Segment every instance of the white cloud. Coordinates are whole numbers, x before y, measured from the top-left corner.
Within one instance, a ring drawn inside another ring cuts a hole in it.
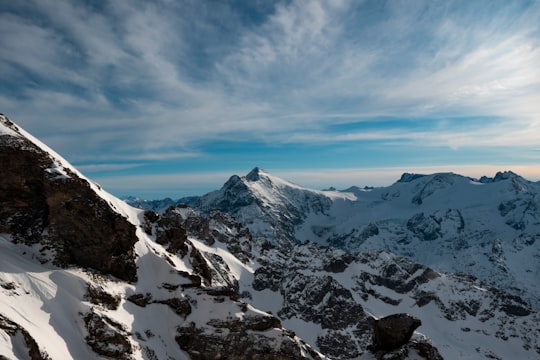
[[[367,2],[327,1],[289,1],[276,4],[273,12],[257,22],[243,23],[238,12],[227,4],[147,2],[140,3],[116,2],[102,4],[100,12],[80,3],[49,1],[33,1],[33,17],[1,13],[0,30],[5,36],[1,38],[0,71],[8,72],[16,91],[0,95],[2,110],[38,136],[44,135],[53,147],[78,159],[107,151],[107,155],[134,153],[133,158],[157,159],[156,154],[199,153],[194,148],[205,141],[247,139],[274,142],[295,142],[302,143],[350,141],[405,141],[420,146],[478,147],[485,146],[532,146],[540,136],[540,78],[539,3],[520,9],[518,4],[499,4],[488,10],[476,2],[389,2],[384,5]],[[407,129],[407,122],[400,128],[379,128],[368,131],[329,133],[328,124],[367,121],[376,121],[378,117],[448,120],[446,126]],[[466,116],[497,120],[480,127],[477,120],[467,128],[452,119]],[[85,138],[84,145],[68,136]]]

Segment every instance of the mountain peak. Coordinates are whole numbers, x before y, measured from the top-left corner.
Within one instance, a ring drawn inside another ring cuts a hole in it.
[[[401,183],[405,183],[410,182],[416,179],[427,176],[423,174],[407,173],[408,172],[404,173],[403,173],[399,180],[396,182]]]
[[[502,171],[497,172],[493,178],[485,176],[482,176],[479,180],[479,182],[484,183],[491,183],[503,181],[508,180],[510,179],[514,181],[515,180],[519,181],[523,183],[529,183],[529,181],[528,181],[519,175],[513,172],[514,171],[507,170],[507,171],[500,172]]]
[[[514,178],[521,177],[515,173],[511,171],[505,171],[503,172],[497,172],[493,180],[495,182],[512,178]]]
[[[264,173],[265,173],[264,170],[259,167],[255,167],[246,175],[246,179],[250,181],[257,181],[260,179],[260,175]]]

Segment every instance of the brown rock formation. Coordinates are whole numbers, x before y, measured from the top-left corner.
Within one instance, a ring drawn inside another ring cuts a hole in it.
[[[104,273],[111,274],[124,280],[132,281],[136,280],[136,268],[134,260],[133,246],[137,240],[134,226],[112,209],[110,205],[93,190],[87,180],[81,178],[67,168],[62,168],[59,161],[24,136],[16,126],[1,114],[0,123],[15,133],[0,135],[0,166],[2,173],[0,180],[0,232],[11,234],[14,240],[31,244],[40,243],[46,248],[55,249],[55,263],[62,266],[73,264],[94,269]]]

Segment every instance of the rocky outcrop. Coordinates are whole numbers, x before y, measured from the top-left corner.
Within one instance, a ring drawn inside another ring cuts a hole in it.
[[[419,340],[413,339],[406,344],[393,350],[374,350],[372,354],[376,360],[405,360],[412,359],[435,360],[443,360],[443,358],[437,349],[430,343],[426,340],[422,339]]]
[[[390,351],[408,343],[415,330],[421,325],[421,321],[418,319],[410,315],[401,313],[388,316],[375,321],[373,327],[373,347],[378,350]]]
[[[81,178],[23,135],[18,128],[5,117],[0,116],[0,122],[12,132],[0,134],[0,163],[3,173],[0,179],[0,232],[11,234],[14,240],[31,244],[40,243],[45,248],[53,249],[55,253],[54,262],[59,265],[73,264],[97,270],[103,273],[111,274],[124,280],[135,281],[136,275],[133,247],[137,240],[134,226],[112,208],[102,197],[98,196],[87,181]]]
[[[157,243],[167,246],[167,251],[173,254],[177,254],[181,257],[185,256],[188,252],[188,245],[186,244],[187,238],[186,230],[182,225],[181,217],[170,209],[161,216],[154,213],[153,212],[154,218],[149,211],[145,212],[145,221],[152,221],[156,223],[155,229],[156,228],[155,234]]]
[[[350,254],[311,244],[296,245],[286,256],[280,255],[279,248],[271,248],[265,251],[264,258],[268,260],[273,259],[281,259],[276,262],[269,262],[256,270],[253,282],[253,288],[258,291],[267,289],[272,291],[279,292],[283,300],[282,306],[277,315],[283,320],[296,318],[306,322],[315,324],[325,330],[316,339],[316,345],[321,352],[333,359],[348,359],[355,358],[364,352],[370,333],[372,318],[365,313],[363,307],[355,301],[352,293],[329,274],[342,273],[355,258]],[[327,270],[328,275],[320,273]]]
[[[133,359],[131,355],[133,351],[129,340],[127,332],[121,324],[103,315],[100,315],[92,310],[83,317],[84,323],[88,333],[86,341],[95,353],[110,358],[125,360]]]
[[[223,320],[211,320],[203,327],[199,327],[193,322],[178,328],[176,340],[180,347],[189,354],[193,360],[217,359],[238,360],[270,360],[321,359],[322,357],[307,345],[302,343],[292,332],[282,329],[279,319],[269,315],[265,316],[246,316],[242,318],[230,318]]]

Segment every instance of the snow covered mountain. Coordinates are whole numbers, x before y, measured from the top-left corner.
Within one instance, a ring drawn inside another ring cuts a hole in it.
[[[378,202],[392,201],[393,218],[381,223],[356,213],[370,208],[363,195],[384,197],[382,189],[320,192],[294,185],[255,168],[247,177],[233,177],[221,190],[196,199],[197,208],[176,205],[160,213],[133,208],[89,180],[50,149],[6,118],[0,115],[0,163],[4,172],[0,180],[0,358],[14,359],[324,359],[483,359],[536,359],[540,354],[539,311],[522,297],[472,277],[443,272],[383,249],[362,249],[385,231],[396,236],[391,226],[402,226],[406,235],[419,244],[438,242],[422,224],[425,219],[408,222],[416,213],[408,207],[426,206],[441,188],[437,185],[415,187],[413,182],[430,179],[423,176],[401,184],[403,192]],[[535,229],[533,209],[519,202],[530,200],[531,183],[516,179],[522,200],[495,208],[505,228],[522,221],[526,229]],[[415,318],[401,316],[381,338],[397,340],[399,328],[409,333],[404,342],[387,349],[372,335],[384,316],[409,312]],[[491,186],[510,180],[513,174],[500,175],[509,179],[484,179],[473,186]],[[538,249],[536,238],[523,236],[522,251]],[[440,235],[452,232],[453,227],[441,220]],[[434,204],[426,208],[424,218],[439,210]],[[421,204],[410,199],[420,192]],[[466,229],[469,218],[463,214]]]
[[[174,200],[170,198],[166,198],[157,200],[150,200],[138,198],[139,197],[128,196],[121,199],[131,206],[136,208],[154,211],[160,213],[164,211],[168,208],[177,204],[178,200]]]
[[[442,173],[430,175],[404,174],[399,181],[388,187],[365,189],[354,187],[341,192],[312,190],[298,186],[256,168],[244,177],[234,176],[219,190],[203,196],[193,206],[203,211],[215,208],[231,214],[250,229],[254,237],[265,239],[275,244],[299,244],[309,241],[340,248],[350,252],[368,249],[378,249],[409,257],[418,262],[445,272],[466,273],[527,299],[536,309],[540,309],[540,198],[540,186],[511,172],[498,173],[494,178],[484,177],[478,180],[451,173]]]
[[[353,194],[330,191],[325,192],[308,189],[271,175],[260,168],[254,168],[249,174],[244,177],[233,175],[224,185],[221,189],[200,197],[198,201],[193,202],[192,206],[203,211],[207,211],[215,208],[234,215],[237,220],[248,227],[254,235],[280,245],[293,244],[297,242],[296,231],[308,218],[327,217],[331,215],[327,212],[337,203],[347,203],[355,199]]]
[[[223,287],[212,275],[211,259],[226,258],[239,269],[250,268],[217,246],[209,251],[208,246],[194,238],[187,239],[182,228],[157,229],[153,236],[144,231],[149,220],[154,218],[103,191],[100,186],[87,179],[57,154],[0,114],[0,162],[3,173],[0,183],[0,358],[5,359],[191,359],[225,358],[234,359],[321,359],[321,355],[299,339],[295,334],[283,328],[279,319],[239,300],[235,292]]]
[[[370,359],[372,354],[365,350],[371,345],[373,319],[396,313],[409,313],[421,320],[422,325],[407,347],[386,355],[385,359],[428,358],[439,359],[439,352],[446,359],[514,358],[535,359],[540,353],[538,314],[526,301],[467,275],[441,273],[403,257],[379,250],[352,252],[320,245],[313,242],[283,246],[255,240],[248,229],[242,226],[230,215],[214,210],[205,215],[190,207],[171,207],[154,222],[148,221],[147,231],[170,231],[176,228],[184,229],[188,238],[196,238],[208,246],[200,252],[211,262],[211,270],[206,273],[207,281],[234,290],[240,299],[278,317],[285,327],[292,330],[308,343],[332,359]],[[220,255],[216,248],[226,250],[235,257]]]

